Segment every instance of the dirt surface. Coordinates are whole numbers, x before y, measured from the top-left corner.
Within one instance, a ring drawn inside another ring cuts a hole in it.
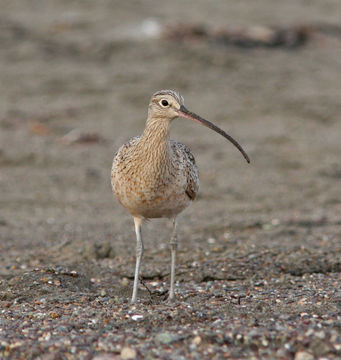
[[[303,360],[341,358],[341,293],[340,289],[341,253],[341,140],[341,40],[335,33],[314,36],[296,48],[245,48],[197,39],[178,42],[164,36],[168,25],[193,23],[218,28],[230,27],[243,28],[313,24],[340,24],[341,4],[338,0],[312,1],[170,1],[38,1],[0,0],[0,343],[0,359],[169,359],[274,358]],[[135,258],[135,238],[132,219],[113,198],[110,186],[110,171],[113,154],[125,140],[142,132],[151,93],[164,88],[177,89],[183,94],[187,107],[219,125],[236,138],[247,151],[252,160],[249,166],[234,147],[216,134],[187,120],[176,120],[172,127],[172,137],[187,144],[196,156],[201,178],[200,195],[179,221],[180,240],[177,273],[177,302],[169,306],[166,301],[169,279],[170,256],[167,245],[172,226],[165,220],[155,220],[144,224],[145,255],[142,270],[144,285],[139,288],[140,303],[129,307]]]

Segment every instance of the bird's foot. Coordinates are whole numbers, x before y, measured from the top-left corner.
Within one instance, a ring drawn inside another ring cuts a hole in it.
[[[176,302],[176,298],[173,293],[173,296],[169,296],[167,300],[166,299],[166,304],[170,305],[174,305]]]

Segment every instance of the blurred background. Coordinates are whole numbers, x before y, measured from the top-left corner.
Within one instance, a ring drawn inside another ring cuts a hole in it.
[[[30,268],[46,263],[94,261],[104,258],[115,259],[115,263],[133,264],[135,243],[132,220],[113,198],[110,186],[110,169],[115,150],[129,138],[142,132],[146,118],[148,101],[155,91],[168,88],[178,90],[184,97],[188,108],[220,126],[237,139],[253,160],[249,166],[234,147],[216,134],[187,120],[175,120],[172,127],[172,137],[188,145],[196,157],[201,176],[200,197],[183,216],[180,226],[182,256],[191,258],[215,255],[206,249],[214,243],[215,249],[238,252],[250,247],[262,252],[267,248],[275,248],[277,252],[296,250],[297,244],[307,247],[319,257],[321,246],[328,254],[337,254],[340,250],[337,240],[341,233],[339,216],[341,209],[340,191],[341,33],[341,4],[338,0],[286,1],[259,0],[223,1],[86,1],[38,1],[0,0],[0,231],[1,261],[6,271]],[[146,224],[146,248],[165,253],[170,227],[163,230],[161,220]],[[168,262],[149,266],[168,268]]]

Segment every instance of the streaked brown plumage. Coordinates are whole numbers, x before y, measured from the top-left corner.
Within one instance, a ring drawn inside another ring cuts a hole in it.
[[[119,201],[129,212],[134,218],[137,241],[135,278],[131,303],[136,302],[140,265],[143,252],[143,245],[141,233],[141,224],[143,219],[159,218],[164,217],[173,219],[174,227],[172,238],[170,242],[172,259],[171,268],[171,285],[169,299],[174,299],[174,288],[175,260],[177,243],[176,222],[176,216],[187,207],[196,196],[199,188],[198,170],[194,158],[189,149],[185,145],[170,139],[170,122],[177,117],[189,118],[214,130],[228,139],[241,151],[249,163],[249,158],[237,142],[223,131],[211,123],[186,109],[181,95],[171,90],[162,90],[153,95],[149,105],[146,126],[142,135],[131,139],[119,149],[114,158],[111,176],[113,190]]]
[[[120,203],[129,211],[132,216],[146,219],[163,217],[172,218],[186,208],[195,197],[199,187],[198,171],[193,157],[188,148],[182,144],[164,137],[158,130],[152,136],[144,134],[140,137],[133,138],[120,148],[114,160],[112,179],[113,189]],[[151,145],[157,143],[154,150]]]

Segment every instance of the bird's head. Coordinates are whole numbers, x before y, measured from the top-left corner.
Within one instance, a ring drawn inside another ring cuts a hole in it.
[[[184,100],[182,96],[177,92],[172,90],[162,90],[153,94],[149,104],[148,113],[148,121],[170,121],[177,117],[186,118],[192,120],[213,130],[223,136],[235,145],[238,149],[243,155],[247,162],[250,162],[249,158],[239,143],[224,131],[209,121],[190,111],[184,106]]]
[[[149,104],[148,113],[148,118],[157,118],[161,120],[166,120],[170,121],[175,118],[180,116],[179,112],[182,105],[184,105],[184,99],[180,94],[175,91],[171,90],[162,90],[155,93],[152,97]]]

